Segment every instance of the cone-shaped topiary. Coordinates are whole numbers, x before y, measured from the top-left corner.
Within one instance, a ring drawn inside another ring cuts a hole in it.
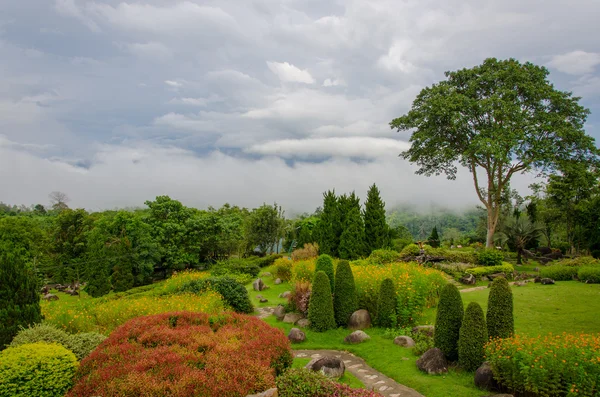
[[[338,326],[342,326],[344,327],[348,325],[348,321],[353,312],[358,309],[356,290],[353,274],[349,262],[346,260],[340,260],[337,266],[335,277],[335,286],[334,303],[335,319]]]
[[[319,332],[323,332],[336,327],[334,315],[333,301],[331,291],[329,280],[325,272],[319,270],[315,275],[312,286],[312,290],[309,303],[308,318],[311,324],[311,328]]]
[[[484,344],[488,341],[486,324],[483,311],[480,305],[475,302],[471,302],[467,307],[462,323],[459,334],[458,351],[459,365],[467,371],[474,371],[484,362]]]
[[[441,350],[449,361],[456,361],[458,358],[458,345],[459,335],[464,313],[464,308],[462,299],[460,293],[454,284],[447,283],[442,289],[438,306],[435,325],[434,340],[434,346]]]
[[[505,338],[512,337],[514,333],[513,300],[512,291],[506,279],[502,277],[498,277],[492,282],[490,292],[488,299],[488,306],[486,320],[487,323],[488,337],[493,338]]]
[[[397,323],[396,306],[396,293],[394,284],[392,279],[388,278],[382,281],[379,294],[377,308],[377,319],[376,324],[380,327],[391,328],[395,327]]]
[[[440,240],[436,225],[434,227],[428,239],[427,243],[433,248],[438,248],[440,244]]]
[[[319,271],[323,271],[328,276],[330,283],[330,289],[333,294],[335,286],[334,283],[334,268],[333,261],[332,257],[326,254],[323,254],[318,257],[316,262],[315,273]]]

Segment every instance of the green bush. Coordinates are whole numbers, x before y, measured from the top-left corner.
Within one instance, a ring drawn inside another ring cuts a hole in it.
[[[574,276],[577,276],[579,268],[575,266],[557,265],[552,265],[550,266],[540,268],[540,276],[546,278],[550,278],[556,281],[568,281],[573,280]]]
[[[409,244],[402,249],[401,254],[400,252],[401,257],[411,257],[418,256],[420,253],[420,249],[418,245],[413,243]]]
[[[459,365],[467,371],[474,371],[484,362],[484,346],[488,339],[486,323],[483,311],[480,305],[475,302],[471,302],[467,307],[462,323],[459,334],[458,351]]]
[[[464,313],[464,308],[462,298],[458,290],[455,285],[448,283],[443,288],[440,294],[440,298],[437,310],[434,337],[434,346],[441,350],[449,361],[456,361],[458,358],[458,341]]]
[[[86,333],[81,333],[70,335],[69,342],[69,346],[64,346],[71,350],[77,357],[79,361],[90,355],[96,348],[99,345],[107,338],[106,336],[95,332],[90,332]]]
[[[315,269],[314,271],[313,262],[309,261],[300,261],[293,264],[292,277],[295,281],[300,281],[311,282],[314,277]]]
[[[479,278],[485,276],[497,273],[506,273],[507,278],[511,278],[514,272],[514,265],[507,263],[503,263],[502,265],[496,266],[492,266],[478,267],[467,269],[465,272]]]
[[[254,262],[257,265],[261,268],[267,267],[273,265],[276,260],[284,257],[284,255],[282,254],[272,254],[264,257],[255,259]]]
[[[385,264],[395,262],[400,260],[401,256],[397,251],[381,249],[373,251],[368,258],[372,264]]]
[[[600,266],[582,266],[578,271],[577,275],[580,281],[585,282],[596,283],[600,283]]]
[[[292,260],[285,258],[278,258],[274,263],[274,268],[273,273],[276,278],[279,278],[283,281],[287,281],[291,280],[292,276],[292,272],[293,264]]]
[[[513,295],[511,288],[505,278],[500,277],[495,279],[492,283],[488,299],[488,305],[486,319],[488,334],[488,338],[508,338],[514,335]]]
[[[352,271],[349,262],[346,260],[340,260],[337,266],[335,277],[334,311],[337,325],[344,327],[348,325],[348,321],[353,312],[358,309],[358,304],[354,279]]]
[[[204,279],[198,279],[190,280],[180,286],[179,292],[184,293],[188,293],[201,294],[207,290],[210,289],[220,294],[225,302],[234,309],[237,313],[253,313],[254,309],[250,300],[248,292],[243,285],[228,277],[211,277]]]
[[[315,274],[319,271],[323,271],[328,276],[330,283],[331,292],[334,293],[335,289],[334,280],[334,269],[333,260],[331,256],[325,254],[318,256],[316,263]]]
[[[447,262],[458,263],[469,263],[473,264],[477,263],[477,256],[475,252],[471,251],[467,251],[452,249],[446,249],[443,254]]]
[[[247,274],[253,277],[257,277],[260,272],[260,268],[254,259],[231,258],[225,261],[222,261],[215,264],[211,270],[211,275],[216,276],[223,276],[229,273],[232,274]],[[258,259],[264,259],[263,257]]]
[[[323,332],[336,327],[332,297],[329,279],[326,273],[322,271],[317,271],[313,282],[311,295],[310,296],[308,312],[308,320],[310,320],[311,328],[319,332]]]
[[[578,257],[570,259],[564,259],[557,261],[552,262],[552,265],[557,265],[574,266],[576,267],[590,265],[596,265],[600,264],[600,260],[594,258],[590,256],[581,256],[583,257]]]
[[[495,249],[486,249],[481,251],[477,255],[477,263],[481,266],[497,266],[501,265],[504,258],[503,253]]]
[[[376,324],[381,327],[388,328],[392,328],[397,325],[396,302],[397,297],[393,280],[389,278],[382,281],[379,293],[377,308]]]
[[[276,383],[279,397],[328,397],[332,395],[334,391],[331,381],[325,376],[319,372],[313,371],[303,368],[293,368],[288,370],[276,379]]]
[[[8,348],[0,353],[0,397],[62,397],[73,384],[73,378],[78,366],[77,358],[72,352],[58,344],[40,343],[27,344]]]
[[[391,247],[394,251],[400,252],[407,246],[412,243],[412,239],[402,238],[398,238],[396,239],[392,239],[391,242]]]

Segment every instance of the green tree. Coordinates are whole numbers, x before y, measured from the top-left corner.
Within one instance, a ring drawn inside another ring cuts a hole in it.
[[[408,114],[393,120],[390,125],[400,131],[415,129],[410,139],[411,148],[400,155],[404,158],[418,165],[417,174],[430,175],[446,174],[449,179],[456,179],[457,163],[466,168],[471,172],[477,195],[487,210],[487,247],[492,247],[500,210],[502,192],[514,174],[536,170],[543,172],[554,170],[559,163],[569,160],[586,163],[597,162],[597,151],[593,138],[584,133],[584,124],[590,111],[578,104],[580,99],[567,92],[559,91],[548,81],[548,69],[529,63],[521,63],[513,59],[499,61],[490,57],[482,65],[453,72],[446,72],[447,79],[422,90],[415,100]],[[480,181],[481,175],[485,175],[485,181]]]
[[[329,278],[324,271],[317,271],[312,284],[312,289],[309,302],[308,317],[312,329],[318,332],[323,332],[336,327],[332,295]]]
[[[440,240],[436,225],[434,226],[430,235],[427,240],[429,245],[434,248],[438,248],[440,244]]]
[[[87,249],[87,232],[92,228],[93,220],[84,209],[73,210],[69,209],[63,209],[54,220],[54,227],[52,233],[52,241],[50,249],[55,263],[53,275],[53,279],[59,282],[65,283],[69,283],[80,280],[83,275]]]
[[[369,189],[365,206],[364,217],[365,243],[367,250],[366,254],[370,254],[373,250],[384,248],[389,246],[390,230],[386,221],[385,204],[381,198],[379,190],[374,183]]]
[[[344,214],[342,221],[342,226],[343,232],[341,233],[338,254],[340,258],[351,260],[356,259],[364,255],[365,251],[365,238],[364,225],[360,209],[360,201],[354,192],[349,196],[342,196],[340,199],[340,205],[341,213]]]
[[[458,349],[458,353],[459,365],[464,369],[468,371],[474,371],[484,362],[484,346],[488,339],[486,323],[483,311],[480,305],[475,302],[471,302],[467,307],[462,323],[459,334]]]
[[[332,292],[334,292],[335,283],[334,280],[334,267],[333,260],[330,255],[325,254],[321,254],[317,259],[315,269],[315,273],[319,271],[323,271],[328,277],[330,281],[330,287]]]
[[[522,264],[522,255],[530,242],[536,240],[540,234],[540,227],[532,222],[529,217],[523,214],[517,214],[517,216],[510,216],[505,222],[502,227],[502,233],[506,238],[509,247],[517,252],[517,264]]]
[[[436,315],[434,338],[434,346],[441,350],[449,361],[457,361],[458,357],[458,345],[459,335],[464,313],[464,308],[462,298],[458,290],[455,285],[448,283],[443,288],[441,292]]]
[[[324,199],[323,209],[317,226],[316,235],[319,246],[319,250],[321,253],[330,255],[335,257],[338,256],[338,249],[340,237],[342,229],[341,218],[339,203],[334,191],[328,191],[323,193]]]
[[[32,270],[25,262],[18,252],[2,249],[0,255],[0,350],[10,343],[13,338],[23,326],[25,328],[36,323],[41,322],[42,318],[40,303],[39,286],[36,275]]]
[[[334,311],[337,325],[343,327],[347,326],[351,315],[358,309],[358,304],[355,283],[350,263],[346,260],[340,260],[338,263],[335,274]]]
[[[397,323],[396,306],[396,292],[393,280],[389,278],[385,278],[381,284],[378,298],[376,324],[381,327],[390,328],[395,327]]]
[[[277,204],[272,205],[265,205],[253,210],[248,219],[246,231],[246,235],[249,244],[249,248],[252,250],[257,246],[263,255],[271,251],[274,247],[278,245],[279,241],[283,234],[283,215],[281,209]]]
[[[507,280],[502,277],[496,279],[492,282],[488,300],[487,316],[486,316],[488,337],[493,338],[508,338],[514,336],[513,294]]]

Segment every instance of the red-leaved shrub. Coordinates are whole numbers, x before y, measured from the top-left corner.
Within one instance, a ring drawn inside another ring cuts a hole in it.
[[[255,317],[232,313],[211,316],[204,313],[178,312],[135,318],[116,329],[92,354],[82,361],[76,376],[76,383],[67,396],[71,397],[82,396],[194,396],[237,397],[266,390],[275,386],[275,377],[292,363],[290,343],[282,331],[271,327]]]

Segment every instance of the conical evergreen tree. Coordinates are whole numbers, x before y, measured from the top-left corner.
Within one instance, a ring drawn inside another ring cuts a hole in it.
[[[0,350],[10,343],[21,327],[26,328],[31,325],[41,322],[42,318],[40,303],[39,288],[38,281],[36,275],[27,265],[18,253],[1,247],[0,250]]]
[[[342,210],[344,213],[343,231],[340,238],[340,242],[338,250],[339,258],[351,260],[356,259],[365,254],[364,235],[364,227],[363,220],[361,215],[359,198],[353,192],[347,199],[346,204]]]
[[[323,210],[317,226],[316,235],[319,246],[319,251],[323,254],[327,254],[335,257],[338,253],[339,239],[341,232],[340,212],[338,200],[335,194],[335,191],[328,191],[323,194],[324,198]]]
[[[448,283],[443,288],[440,294],[440,298],[437,310],[434,338],[434,346],[441,350],[449,361],[456,361],[458,358],[458,346],[459,334],[464,312],[464,308],[462,298],[458,290],[455,285]]]
[[[336,322],[338,326],[346,327],[352,313],[358,309],[358,305],[355,284],[353,274],[349,262],[346,260],[340,260],[335,273],[334,308]]]
[[[333,260],[330,255],[325,254],[321,254],[317,259],[315,269],[315,274],[319,271],[325,272],[328,277],[330,281],[330,287],[333,294],[334,291],[335,284],[334,275],[334,269]]]
[[[488,337],[493,338],[508,338],[513,336],[514,332],[513,299],[512,291],[506,279],[502,277],[498,277],[492,282],[490,292],[488,299],[488,306],[486,319],[487,323]]]
[[[392,328],[397,325],[396,310],[396,303],[397,297],[394,283],[392,279],[386,278],[381,283],[377,306],[377,313],[376,324],[381,327],[388,328]]]
[[[367,251],[367,255],[374,250],[383,248],[388,246],[390,233],[389,228],[386,222],[385,209],[385,204],[381,199],[379,190],[375,184],[373,184],[368,191],[367,199],[365,203],[364,219],[365,235],[365,243]]]
[[[475,302],[471,302],[467,307],[462,323],[459,334],[458,350],[459,364],[462,368],[468,371],[474,371],[484,362],[484,346],[488,339],[486,323],[483,311],[480,305]]]
[[[436,225],[434,227],[428,239],[428,243],[431,247],[436,248],[438,248],[440,245],[440,240]]]
[[[323,332],[336,327],[332,295],[329,280],[325,272],[321,271],[316,273],[313,281],[311,294],[309,302],[308,315],[308,320],[310,321],[312,329],[319,332]]]

